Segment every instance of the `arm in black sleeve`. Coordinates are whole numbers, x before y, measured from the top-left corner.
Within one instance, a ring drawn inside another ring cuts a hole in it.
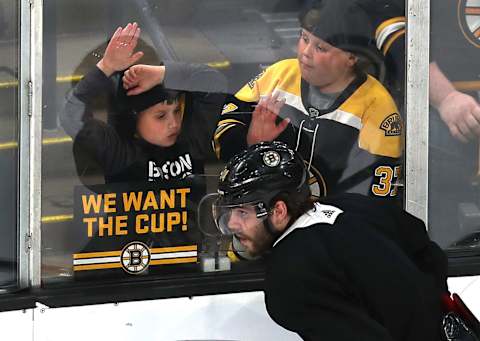
[[[74,139],[78,133],[82,128],[85,122],[93,118],[89,108],[96,99],[103,95],[107,95],[113,93],[113,83],[101,70],[96,67],[91,71],[67,94],[65,104],[60,116],[60,122],[66,133]]]
[[[340,280],[342,269],[338,269],[329,257],[328,252],[321,244],[293,235],[301,232],[295,232],[274,248],[283,248],[283,250],[274,250],[273,258],[269,259],[269,267],[267,268],[265,296],[268,313],[279,324],[289,330],[296,332],[305,340],[325,340],[348,341],[354,340],[389,341],[393,340],[389,332],[375,320],[371,318],[361,304],[352,297],[345,285],[351,285],[346,281]],[[288,243],[288,247],[283,246],[284,241]],[[284,255],[278,258],[279,252]]]
[[[227,90],[227,81],[224,75],[220,72],[204,64],[195,64],[180,62],[165,62],[165,72],[164,85],[166,88],[185,91],[208,93],[225,93]]]
[[[228,95],[217,123],[213,138],[213,148],[218,159],[225,161],[227,161],[234,155],[248,147],[247,142],[247,135],[251,120],[251,115],[254,109],[255,103],[241,101],[234,96]]]

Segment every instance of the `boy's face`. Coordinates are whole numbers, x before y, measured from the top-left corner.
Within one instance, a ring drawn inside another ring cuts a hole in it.
[[[143,139],[152,144],[162,147],[169,147],[175,144],[181,130],[183,115],[183,111],[179,102],[177,100],[174,104],[169,104],[162,102],[148,108],[139,114],[137,122],[137,132]]]
[[[338,92],[343,90],[342,86],[349,80],[353,72],[353,67],[357,60],[355,56],[348,52],[335,47],[327,43],[306,30],[302,28],[297,47],[297,56],[300,66],[302,77],[310,84],[314,86],[319,87],[322,92]]]

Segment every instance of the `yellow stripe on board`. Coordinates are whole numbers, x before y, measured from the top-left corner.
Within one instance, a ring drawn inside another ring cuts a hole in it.
[[[460,91],[476,91],[480,90],[480,81],[454,81],[452,83],[455,88],[456,89]]]
[[[73,258],[76,259],[95,258],[120,256],[121,252],[122,251],[106,251],[102,252],[93,252],[85,253],[73,254]]]
[[[52,145],[66,143],[72,142],[72,138],[68,136],[62,136],[64,137],[47,138],[43,139],[42,144],[43,145]],[[14,141],[10,141],[8,142],[0,143],[0,150],[12,149],[18,147],[18,143]]]
[[[18,81],[3,81],[5,82],[0,82],[0,89],[7,88],[17,87],[18,85]]]
[[[57,76],[56,78],[56,82],[59,83],[63,83],[78,82],[85,76],[83,75],[67,75],[65,76]],[[206,65],[207,65],[213,68],[219,69],[223,69],[227,68],[231,66],[230,62],[227,60],[223,61],[219,61],[206,63]],[[18,80],[13,80],[15,81],[0,81],[0,89],[4,88],[8,88],[17,87],[18,85]]]
[[[65,137],[47,138],[43,139],[42,144],[43,145],[50,145],[59,144],[63,143],[72,142],[72,138],[69,136],[63,136]]]
[[[73,271],[77,271],[94,270],[107,269],[121,268],[121,264],[119,263],[111,263],[107,264],[102,264],[82,265],[78,265],[73,267]]]
[[[13,149],[18,147],[18,143],[13,141],[11,142],[0,143],[0,150],[2,150]]]
[[[66,76],[57,76],[56,81],[58,83],[62,83],[77,82],[81,80],[84,76],[85,75],[68,75]],[[14,80],[16,81],[0,81],[0,89],[5,88],[9,88],[18,86],[18,80]]]
[[[85,75],[70,75],[66,76],[59,76],[56,78],[56,82],[61,83],[73,82],[77,82],[81,80],[84,76]]]
[[[52,216],[45,216],[41,218],[41,222],[44,223],[54,223],[68,221],[73,219],[73,215],[54,215]]]
[[[197,251],[197,245],[188,245],[188,246],[168,247],[158,248],[154,248],[150,249],[150,250],[152,254],[161,253],[175,252],[182,251]]]
[[[224,69],[230,67],[231,64],[230,63],[228,60],[224,60],[226,61],[212,62],[207,63],[207,65],[213,68],[220,69]]]
[[[188,257],[184,258],[166,259],[156,260],[152,260],[150,263],[150,265],[161,265],[174,264],[189,263],[193,263],[197,262],[197,257]]]

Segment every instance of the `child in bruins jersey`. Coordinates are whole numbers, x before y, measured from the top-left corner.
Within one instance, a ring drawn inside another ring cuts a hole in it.
[[[218,158],[225,160],[249,146],[262,141],[281,140],[300,153],[308,163],[311,179],[312,193],[319,196],[350,192],[384,198],[398,197],[397,180],[400,175],[400,159],[402,152],[402,121],[392,97],[377,79],[364,72],[361,63],[365,56],[380,56],[375,46],[373,32],[368,16],[361,7],[350,1],[324,0],[315,3],[300,14],[301,30],[297,48],[297,58],[282,60],[270,66],[249,82],[227,101],[218,122],[214,137],[214,147]]]

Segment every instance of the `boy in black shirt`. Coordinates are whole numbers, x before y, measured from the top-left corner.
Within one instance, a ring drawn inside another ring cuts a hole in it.
[[[203,174],[203,159],[210,157],[206,151],[210,150],[210,138],[215,125],[214,120],[223,103],[223,97],[210,88],[211,92],[198,92],[199,79],[206,77],[217,80],[216,85],[220,93],[224,84],[222,76],[205,66],[171,62],[162,66],[163,71],[161,83],[143,94],[130,96],[121,84],[116,87],[113,78],[136,62],[143,56],[142,52],[134,52],[141,29],[134,23],[118,29],[112,37],[101,60],[97,63],[96,68],[86,75],[68,95],[61,122],[65,130],[74,140],[74,151],[79,175],[85,172],[85,160],[96,163],[102,170],[106,183],[119,182],[135,182],[183,179],[191,174]],[[91,103],[103,95],[111,94],[116,91],[125,112],[114,113],[118,115],[131,115],[134,127],[131,134],[122,133],[114,126],[94,118],[91,112],[87,109]],[[213,115],[210,120],[207,115]]]

